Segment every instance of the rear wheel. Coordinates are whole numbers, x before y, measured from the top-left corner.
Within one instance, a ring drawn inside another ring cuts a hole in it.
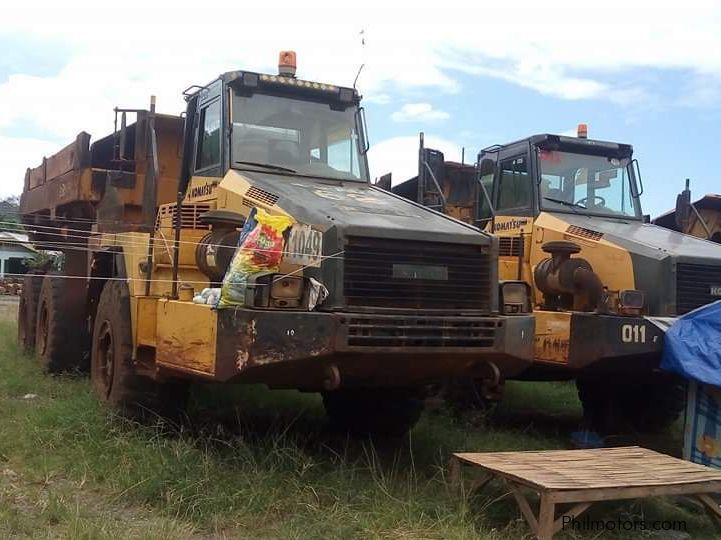
[[[127,284],[114,280],[105,285],[101,294],[94,324],[91,351],[91,377],[96,394],[102,402],[106,402],[123,414],[136,418],[175,417],[185,409],[188,396],[188,382],[178,380],[156,381],[144,376],[137,374],[132,358],[133,344],[132,340],[129,297]]]
[[[577,384],[578,394],[584,410],[584,417],[589,427],[602,433],[621,433],[630,431],[650,433],[665,431],[678,419],[685,406],[685,385],[683,381],[670,375],[662,374],[649,374],[645,379],[619,382],[607,380],[578,379]]]
[[[35,319],[35,351],[43,369],[49,373],[58,373],[80,369],[84,366],[80,346],[82,331],[82,321],[72,314],[79,312],[72,302],[81,302],[79,298],[72,298],[67,294],[61,277],[50,275],[46,275],[42,280]]]
[[[414,426],[418,420],[424,407],[423,400],[410,389],[344,389],[323,393],[323,402],[328,416],[333,426],[360,435],[366,435],[395,436],[404,434]]]
[[[36,335],[37,306],[43,279],[42,273],[37,271],[31,271],[24,276],[18,311],[18,343],[22,350],[28,353],[33,351],[35,347]]]

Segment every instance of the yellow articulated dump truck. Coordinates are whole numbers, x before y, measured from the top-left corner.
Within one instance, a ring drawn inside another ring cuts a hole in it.
[[[205,85],[186,89],[187,111],[179,118],[146,110],[117,109],[114,134],[90,143],[90,136],[82,132],[74,143],[27,172],[21,203],[22,220],[37,248],[64,252],[61,271],[27,275],[20,311],[19,338],[27,350],[33,348],[48,372],[89,368],[98,398],[125,410],[156,408],[169,412],[183,405],[189,381],[261,383],[273,387],[322,393],[330,420],[357,431],[402,431],[412,426],[421,411],[424,388],[449,378],[472,375],[496,385],[531,365],[534,327],[522,292],[515,291],[519,304],[499,307],[499,295],[519,284],[497,282],[497,243],[491,235],[370,185],[366,156],[367,144],[363,110],[357,90],[295,78],[295,53],[283,52],[278,75],[233,70]]]
[[[684,407],[683,384],[658,370],[665,330],[675,317],[721,297],[721,249],[718,245],[652,225],[642,213],[640,197],[644,188],[631,145],[588,139],[585,125],[580,125],[578,137],[543,134],[482,150],[475,165],[446,162],[441,152],[420,146],[418,176],[392,188],[394,192],[496,234],[500,240],[499,278],[522,280],[531,288],[536,326],[533,367],[522,374],[525,379],[548,380],[576,379],[587,421],[601,431],[661,429],[673,421]]]

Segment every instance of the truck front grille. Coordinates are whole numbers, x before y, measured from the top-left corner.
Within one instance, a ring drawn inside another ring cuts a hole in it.
[[[491,274],[490,259],[487,248],[476,245],[397,240],[362,237],[347,237],[344,255],[344,294],[348,306],[362,306],[425,309],[468,309],[484,311],[490,311]]]
[[[366,347],[469,347],[480,348],[493,346],[497,329],[501,323],[495,319],[486,320],[457,318],[395,317],[369,317],[351,317],[348,321],[348,345]]]
[[[681,315],[704,305],[721,299],[721,265],[687,264],[683,263],[677,265],[677,314]]]

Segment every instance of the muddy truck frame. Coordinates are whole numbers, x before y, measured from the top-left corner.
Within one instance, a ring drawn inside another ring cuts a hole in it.
[[[370,185],[366,155],[368,146],[361,98],[355,89],[295,78],[295,53],[284,52],[278,75],[241,71],[226,72],[208,84],[185,90],[187,109],[182,117],[156,113],[153,101],[149,110],[117,109],[114,133],[91,143],[88,133],[27,172],[21,202],[22,220],[36,247],[64,252],[62,270],[28,274],[19,313],[19,338],[25,349],[34,350],[48,372],[89,368],[98,398],[125,411],[158,410],[169,415],[184,404],[190,381],[261,383],[271,387],[322,393],[327,413],[335,423],[359,431],[402,431],[412,426],[420,413],[424,387],[450,378],[472,375],[489,382],[489,388],[527,368],[532,358],[533,316],[522,309],[499,311],[498,243],[491,235]],[[279,271],[249,274],[243,304],[221,309],[193,301],[206,288],[220,287],[238,246],[240,232],[252,211],[291,218],[293,224],[285,233],[285,249]],[[328,292],[322,301],[309,293],[319,286]]]
[[[535,380],[558,380],[575,379],[588,423],[604,433],[629,430],[654,431],[667,427],[681,412],[685,399],[683,382],[659,370],[665,329],[679,316],[716,299],[721,286],[721,246],[650,224],[641,209],[643,186],[631,145],[587,139],[587,127],[581,124],[577,137],[542,134],[482,150],[474,164],[447,162],[441,152],[424,147],[422,136],[419,154],[419,176],[393,187],[393,192],[494,233],[499,239],[499,279],[519,279],[531,287],[536,325],[533,366],[520,377]]]

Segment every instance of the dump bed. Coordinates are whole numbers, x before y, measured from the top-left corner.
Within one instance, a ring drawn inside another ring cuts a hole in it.
[[[76,223],[96,221],[100,229],[120,226],[127,230],[150,228],[155,218],[155,208],[147,208],[150,200],[153,207],[174,200],[180,173],[182,143],[183,119],[177,116],[153,114],[147,111],[137,111],[137,121],[123,129],[92,143],[90,134],[82,131],[74,141],[52,156],[43,158],[39,166],[27,169],[20,204],[24,224],[35,225],[72,220]],[[154,179],[150,138],[154,131],[158,152],[158,178]]]

